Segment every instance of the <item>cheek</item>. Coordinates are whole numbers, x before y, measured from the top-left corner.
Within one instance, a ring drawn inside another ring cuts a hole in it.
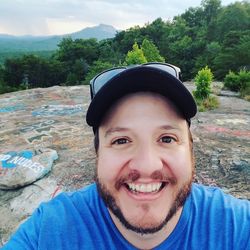
[[[187,177],[189,178],[192,173],[193,163],[192,157],[191,153],[187,149],[183,147],[183,148],[172,152],[168,154],[166,161],[168,166],[170,169],[173,175],[177,178],[183,178]]]
[[[117,156],[114,154],[109,154],[111,153],[101,151],[100,153],[99,151],[97,162],[97,171],[98,177],[104,179],[109,180],[113,180],[117,178],[117,177],[120,173],[121,172],[126,161],[122,159],[122,157],[121,156]]]

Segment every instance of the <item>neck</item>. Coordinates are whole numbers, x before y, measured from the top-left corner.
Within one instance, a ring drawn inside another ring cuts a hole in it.
[[[163,242],[172,232],[175,228],[180,218],[181,214],[183,208],[180,208],[167,224],[167,225],[157,232],[152,234],[140,234],[133,231],[129,230],[123,226],[117,217],[109,210],[110,215],[113,221],[117,228],[126,240],[131,243],[131,244],[137,248],[142,249],[151,249],[157,246]]]

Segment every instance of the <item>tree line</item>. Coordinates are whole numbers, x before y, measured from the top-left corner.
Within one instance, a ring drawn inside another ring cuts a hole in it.
[[[105,69],[115,66],[130,64],[137,62],[136,58],[144,56],[147,61],[164,61],[179,66],[182,70],[182,75],[184,80],[193,79],[197,72],[202,68],[208,66],[212,71],[216,79],[223,80],[229,71],[238,72],[243,69],[249,70],[250,66],[250,3],[247,1],[236,2],[227,6],[222,6],[220,0],[202,0],[201,5],[198,7],[188,9],[182,14],[175,17],[170,21],[163,21],[160,17],[151,23],[147,23],[142,27],[136,26],[124,31],[117,33],[115,37],[111,39],[106,39],[98,42],[96,39],[79,39],[65,38],[58,44],[58,48],[50,57],[43,57],[33,54],[28,54],[18,58],[12,58],[6,59],[4,63],[0,68],[0,93],[21,89],[39,87],[47,87],[55,85],[64,85],[87,84],[90,79],[97,73]],[[141,50],[142,54],[135,56],[135,53],[129,56],[131,49],[137,52]]]

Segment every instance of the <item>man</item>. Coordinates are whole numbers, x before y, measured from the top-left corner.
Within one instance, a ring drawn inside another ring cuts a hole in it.
[[[141,249],[250,249],[250,202],[245,200],[238,200],[229,195],[223,193],[220,189],[193,184],[194,162],[192,147],[192,137],[190,131],[190,119],[196,115],[196,105],[191,95],[179,79],[178,71],[176,67],[166,64],[150,63],[138,66],[117,68],[102,72],[91,81],[91,92],[92,100],[88,109],[86,119],[88,124],[92,127],[95,134],[95,147],[97,155],[96,178],[96,183],[70,194],[61,194],[48,203],[41,205],[35,212],[30,219],[23,224],[3,249]]]

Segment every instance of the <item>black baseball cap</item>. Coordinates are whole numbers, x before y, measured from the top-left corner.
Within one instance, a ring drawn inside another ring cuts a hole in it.
[[[196,115],[197,107],[193,97],[186,87],[184,85],[180,79],[180,71],[178,67],[169,64],[161,63],[147,63],[147,64],[125,67],[114,68],[101,73],[91,80],[90,85],[91,97],[92,99],[88,108],[86,118],[87,124],[93,127],[94,133],[100,125],[106,113],[115,102],[126,95],[137,92],[152,92],[157,93],[167,98],[173,102],[180,112],[190,125],[190,119]]]

